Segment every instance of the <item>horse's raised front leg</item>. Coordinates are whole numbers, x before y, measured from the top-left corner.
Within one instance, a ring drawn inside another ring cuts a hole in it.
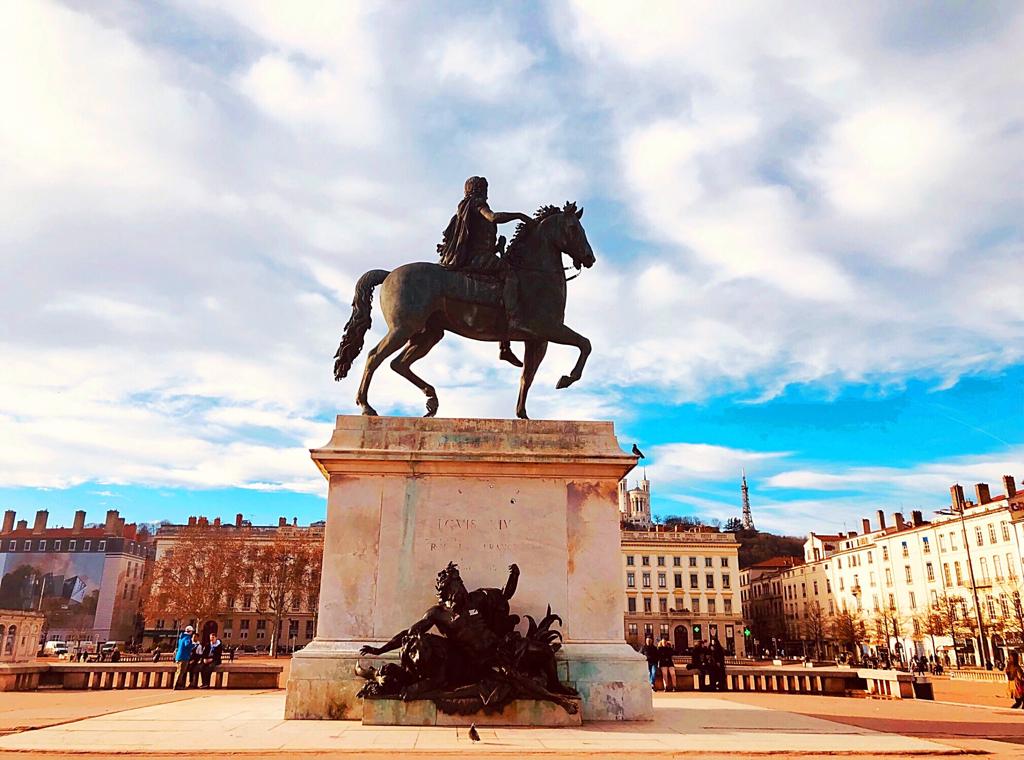
[[[528,419],[526,408],[526,400],[537,370],[546,353],[548,346],[548,342],[543,340],[528,340],[525,342],[524,367],[521,377],[519,393],[516,410],[517,417],[521,419]]]
[[[543,337],[549,341],[563,345],[570,345],[578,348],[580,353],[578,360],[569,375],[563,375],[556,384],[556,389],[563,389],[581,379],[584,367],[591,352],[591,344],[589,340],[563,324],[549,331],[545,330]]]
[[[428,329],[413,336],[404,351],[391,362],[391,368],[397,373],[407,379],[419,388],[427,397],[426,412],[425,417],[433,417],[438,409],[438,400],[435,388],[411,371],[411,365],[426,355],[442,338],[445,332],[441,329]]]
[[[382,361],[399,349],[408,341],[411,336],[410,331],[404,330],[391,329],[369,353],[356,397],[356,402],[361,408],[364,415],[374,416],[378,414],[368,402],[368,389],[374,373]]]

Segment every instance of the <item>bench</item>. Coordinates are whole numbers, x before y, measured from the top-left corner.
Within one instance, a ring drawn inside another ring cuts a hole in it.
[[[787,667],[726,667],[726,687],[729,691],[766,692],[844,696],[858,693],[891,698],[915,698],[913,674],[890,670],[858,669],[836,667],[826,668]],[[676,667],[677,688],[682,691],[699,690],[699,672]]]

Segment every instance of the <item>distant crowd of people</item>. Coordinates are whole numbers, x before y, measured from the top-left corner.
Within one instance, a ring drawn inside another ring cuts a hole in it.
[[[726,691],[726,651],[717,638],[713,638],[709,641],[696,641],[691,651],[691,661],[686,665],[688,671],[696,671],[698,676],[698,689],[703,690]],[[663,691],[678,691],[674,661],[674,647],[664,638],[655,644],[652,637],[647,637],[640,651],[646,657],[651,688],[657,691],[657,678],[660,673]]]
[[[171,689],[197,688],[209,688],[214,670],[221,665],[224,647],[214,631],[210,633],[207,641],[202,641],[200,635],[196,633],[194,627],[189,624],[179,636],[175,653],[175,673]]]

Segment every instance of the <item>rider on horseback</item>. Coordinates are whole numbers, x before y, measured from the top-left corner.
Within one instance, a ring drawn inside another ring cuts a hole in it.
[[[443,234],[443,242],[436,247],[441,258],[440,265],[449,270],[495,277],[503,281],[503,300],[506,312],[509,333],[518,325],[517,280],[515,273],[499,255],[504,253],[504,236],[497,238],[497,225],[517,220],[527,224],[533,221],[527,214],[512,212],[492,212],[487,203],[488,184],[486,178],[475,176],[466,180],[464,197]],[[511,350],[509,338],[500,342],[500,358],[518,367],[524,366]]]

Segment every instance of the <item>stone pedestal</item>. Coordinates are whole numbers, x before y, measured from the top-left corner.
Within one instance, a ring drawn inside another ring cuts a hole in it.
[[[416,700],[405,702],[398,699],[370,699],[363,702],[362,725],[425,726],[447,726],[464,727],[471,722],[479,727],[514,726],[553,727],[580,726],[582,722],[580,712],[571,714],[562,707],[551,702],[528,699],[515,700],[498,712],[489,714],[482,712],[471,715],[446,714],[430,700]]]
[[[339,416],[330,444],[310,453],[330,483],[317,638],[293,657],[286,702],[286,718],[362,719],[362,704],[354,695],[363,682],[352,672],[357,662],[373,663],[357,654],[362,644],[380,645],[434,604],[434,578],[449,560],[457,563],[468,588],[504,586],[511,562],[523,571],[511,607],[514,614],[542,617],[548,604],[563,617],[564,646],[559,655],[563,679],[578,689],[583,699],[583,720],[650,720],[654,715],[645,661],[624,642],[617,483],[636,463],[619,448],[611,422],[583,422]]]

